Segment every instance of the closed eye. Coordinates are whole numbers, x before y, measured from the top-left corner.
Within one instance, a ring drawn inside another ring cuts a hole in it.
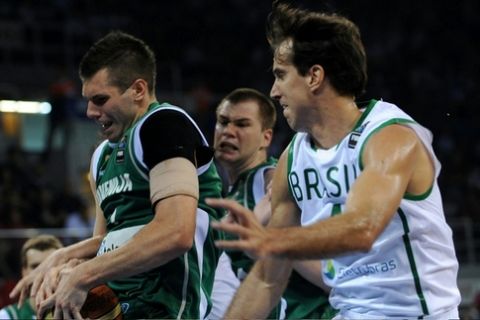
[[[92,103],[98,106],[102,106],[103,105],[108,101],[110,97],[106,95],[98,95],[94,96],[90,99]]]

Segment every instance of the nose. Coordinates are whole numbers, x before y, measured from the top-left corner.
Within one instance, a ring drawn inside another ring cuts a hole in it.
[[[95,104],[90,101],[88,101],[87,104],[87,109],[86,113],[87,117],[91,119],[95,119],[100,117],[100,112],[98,108]]]
[[[276,85],[276,81],[275,81],[272,86],[270,93],[270,97],[275,100],[279,100],[280,98],[280,93]]]
[[[225,135],[234,135],[236,126],[232,122],[228,122],[227,124],[223,126],[222,134]]]

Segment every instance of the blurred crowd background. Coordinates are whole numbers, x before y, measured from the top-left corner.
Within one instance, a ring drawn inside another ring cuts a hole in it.
[[[86,177],[90,155],[99,138],[94,124],[84,116],[86,104],[82,98],[77,69],[80,58],[92,43],[111,30],[117,29],[129,32],[145,40],[155,52],[158,60],[157,97],[181,106],[195,118],[208,137],[212,138],[215,118],[214,110],[222,96],[237,87],[252,87],[268,94],[273,80],[271,72],[271,53],[265,38],[265,20],[271,7],[270,0],[181,0],[177,1],[71,0],[1,0],[0,5],[0,99],[48,101],[53,105],[49,115],[25,115],[0,112],[0,260],[0,285],[6,293],[19,276],[18,251],[24,239],[40,228],[61,236],[66,243],[78,240],[92,228],[92,202]],[[480,229],[480,112],[477,104],[480,99],[479,81],[480,77],[480,2],[476,0],[448,1],[421,1],[291,0],[293,4],[309,9],[333,11],[347,16],[360,27],[368,57],[369,82],[366,93],[358,100],[381,99],[397,104],[433,132],[436,152],[443,165],[440,183],[443,193],[446,217],[452,228],[461,269],[460,278],[464,307],[474,302],[474,296],[480,286]],[[271,154],[278,156],[293,134],[280,115]],[[3,292],[0,296],[0,306],[8,301]]]

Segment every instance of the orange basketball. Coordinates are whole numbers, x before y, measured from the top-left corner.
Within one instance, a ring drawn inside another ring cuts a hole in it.
[[[123,319],[120,306],[119,301],[115,294],[108,286],[104,285],[100,285],[90,290],[88,294],[85,302],[80,312],[83,317],[91,319],[119,320]]]

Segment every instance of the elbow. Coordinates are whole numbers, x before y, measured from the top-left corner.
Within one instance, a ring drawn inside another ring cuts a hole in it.
[[[369,252],[372,248],[374,243],[374,239],[370,234],[366,233],[360,237],[359,241],[356,241],[355,245],[356,247],[356,251],[359,251],[365,253]]]
[[[180,255],[188,251],[193,247],[194,237],[194,233],[187,232],[183,231],[184,232],[178,232],[176,237],[174,237],[175,239],[173,245],[175,247],[175,251],[179,253],[179,255]]]
[[[356,235],[351,243],[354,247],[353,249],[364,253],[369,252],[372,248],[376,239],[377,239],[379,233],[374,224],[368,221],[363,221],[357,225],[357,229],[352,233]]]

